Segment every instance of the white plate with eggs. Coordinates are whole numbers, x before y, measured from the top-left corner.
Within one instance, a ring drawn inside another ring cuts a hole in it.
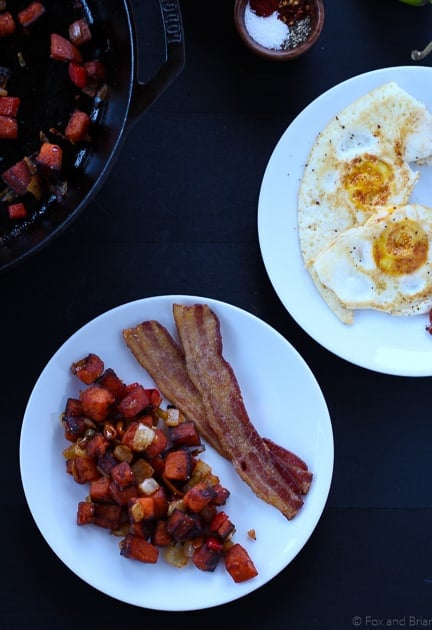
[[[299,242],[297,209],[299,189],[309,154],[318,134],[323,130],[331,119],[358,98],[389,81],[394,81],[411,95],[424,103],[432,113],[432,95],[429,88],[432,80],[432,68],[403,66],[377,70],[354,77],[328,90],[306,107],[294,120],[277,143],[266,168],[261,186],[258,205],[258,228],[261,251],[268,275],[278,296],[296,322],[317,342],[336,355],[356,365],[381,373],[404,376],[432,376],[432,335],[425,329],[429,322],[429,314],[396,316],[371,309],[356,310],[353,324],[345,324],[340,321],[322,298],[305,268]],[[408,202],[432,206],[432,166],[419,168],[420,176]]]

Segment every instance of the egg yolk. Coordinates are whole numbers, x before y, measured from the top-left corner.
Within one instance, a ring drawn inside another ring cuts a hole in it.
[[[355,158],[346,164],[344,173],[342,178],[342,182],[350,197],[354,204],[358,207],[369,205],[375,206],[380,205],[385,205],[390,195],[391,183],[394,179],[393,167],[388,163],[373,155],[367,154]]]
[[[417,222],[411,219],[403,219],[405,220],[387,224],[373,244],[373,256],[378,268],[384,272],[391,275],[399,275],[412,273],[424,264],[427,260],[429,244],[428,239],[421,225]]]

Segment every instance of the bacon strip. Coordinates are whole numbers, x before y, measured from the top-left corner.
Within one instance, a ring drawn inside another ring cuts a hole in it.
[[[213,430],[207,421],[205,412],[200,395],[190,379],[184,361],[184,354],[164,326],[154,320],[149,320],[135,327],[123,330],[123,336],[127,345],[140,365],[145,368],[164,397],[181,410],[188,419],[194,422],[204,439],[208,441],[221,455],[225,456]]]
[[[229,454],[225,452],[215,432],[209,422],[202,401],[200,393],[192,382],[186,369],[183,350],[178,345],[164,326],[155,320],[150,320],[123,331],[123,336],[127,345],[138,362],[150,375],[161,392],[168,400],[182,411],[186,417],[193,420],[201,434],[222,456],[231,459]],[[263,438],[263,442],[275,467],[284,478],[286,484],[290,487],[294,483],[302,494],[307,494],[312,478],[312,474],[303,460],[295,454],[267,438]]]
[[[187,306],[175,304],[173,308],[174,318],[185,356],[186,368],[190,378],[200,394],[206,412],[207,420],[214,431],[223,450],[227,454],[239,476],[245,481],[257,496],[277,508],[290,520],[304,503],[294,481],[283,476],[273,460],[266,445],[250,420],[243,400],[239,385],[231,366],[222,356],[222,342],[219,320],[206,303]]]

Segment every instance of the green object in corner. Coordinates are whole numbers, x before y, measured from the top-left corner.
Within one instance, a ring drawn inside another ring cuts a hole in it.
[[[432,0],[399,0],[402,2],[409,5],[419,7],[424,6],[428,4],[432,4]]]

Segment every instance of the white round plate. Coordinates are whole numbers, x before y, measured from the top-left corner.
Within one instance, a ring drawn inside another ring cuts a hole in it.
[[[311,371],[299,354],[279,333],[254,316],[238,308],[215,300],[190,296],[175,295],[147,298],[122,305],[99,316],[77,331],[52,357],[38,379],[29,400],[23,421],[20,445],[20,467],[26,499],[37,526],[52,550],[75,574],[100,591],[124,602],[151,609],[170,611],[196,610],[216,606],[239,598],[261,587],[288,565],[309,539],[325,506],[333,473],[333,440],[331,424],[325,400]],[[253,579],[236,585],[221,562],[213,573],[203,572],[191,564],[181,570],[169,565],[161,555],[156,565],[148,565],[120,556],[117,538],[97,526],[76,526],[77,504],[87,495],[87,488],[76,483],[66,472],[62,451],[67,447],[59,417],[69,396],[77,396],[81,385],[70,369],[71,363],[93,351],[127,383],[139,382],[147,386],[153,385],[147,373],[140,367],[123,341],[122,330],[148,319],[157,319],[175,336],[172,309],[173,302],[184,304],[206,302],[220,319],[225,356],[235,370],[251,420],[263,436],[270,438],[300,455],[307,463],[314,475],[310,490],[299,513],[290,522],[276,509],[259,500],[237,475],[231,465],[208,446],[202,456],[231,493],[224,509],[236,527],[235,540],[247,548],[260,575]],[[251,540],[246,532],[256,530],[256,541]]]
[[[310,151],[317,135],[336,114],[365,93],[389,81],[394,81],[413,96],[422,100],[432,113],[432,68],[408,66],[381,69],[354,77],[332,88],[317,98],[298,115],[280,138],[267,165],[260,190],[258,208],[258,228],[261,251],[267,272],[277,294],[295,321],[314,339],[328,350],[354,364],[382,373],[405,376],[432,376],[432,337],[425,329],[429,316],[397,317],[371,310],[356,311],[353,325],[345,325],[334,315],[320,296],[304,266],[299,244],[297,222],[297,199],[300,184]],[[410,201],[432,206],[432,167],[421,169],[420,177]]]

